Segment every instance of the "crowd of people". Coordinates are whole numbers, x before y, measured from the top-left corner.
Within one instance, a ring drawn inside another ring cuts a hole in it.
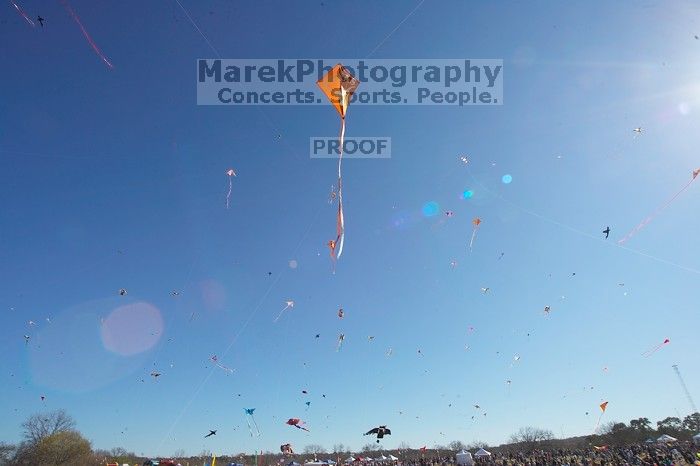
[[[700,449],[689,442],[678,442],[672,445],[650,444],[638,444],[621,447],[608,447],[571,450],[567,449],[535,450],[529,452],[517,451],[490,452],[490,456],[474,458],[474,466],[651,466],[673,466],[700,465]],[[456,458],[441,457],[432,459],[426,458],[402,462],[402,466],[451,466],[456,464]]]

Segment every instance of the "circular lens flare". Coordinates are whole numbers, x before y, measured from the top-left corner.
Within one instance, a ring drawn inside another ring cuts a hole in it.
[[[424,203],[423,206],[423,215],[426,217],[431,217],[437,214],[440,210],[440,206],[441,205],[436,202],[432,201]]]
[[[101,337],[104,347],[111,352],[124,356],[132,356],[146,351],[154,346],[159,340],[163,332],[163,321],[159,310],[152,305],[142,302],[138,302],[118,307],[111,312],[103,321],[100,330]]]
[[[502,182],[505,184],[509,184],[511,183],[513,179],[511,175],[510,174],[506,174],[502,176]]]

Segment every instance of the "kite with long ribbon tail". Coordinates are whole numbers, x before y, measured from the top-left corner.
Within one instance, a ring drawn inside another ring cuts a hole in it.
[[[334,262],[341,257],[343,251],[344,237],[345,232],[342,187],[342,161],[345,131],[345,120],[351,96],[360,84],[359,80],[352,75],[342,64],[338,63],[324,76],[316,82],[319,87],[336,109],[340,115],[341,119],[341,125],[339,141],[338,181],[337,188],[338,209],[337,216],[337,232],[336,240],[328,243],[331,250],[331,256]]]
[[[664,210],[684,192],[686,191],[700,174],[700,168],[693,170],[691,180],[670,198],[661,205],[651,214],[641,222],[624,237],[618,241],[618,244],[624,244],[637,233],[647,225]]]
[[[339,352],[344,342],[345,335],[341,333],[338,338],[337,346],[336,351]]]
[[[304,426],[306,425],[305,422],[297,418],[291,418],[286,421],[286,424],[308,432],[311,432],[305,427]]]
[[[477,217],[473,219],[472,223],[473,227],[473,231],[469,245],[469,249],[471,253],[472,249],[472,248],[479,226],[482,222],[480,218]]]
[[[14,7],[23,18],[33,27],[35,27],[35,23],[31,20],[24,10],[15,2],[15,1],[11,0],[10,1]]]
[[[253,427],[254,426],[257,437],[261,435],[261,434],[254,417],[254,412],[256,408],[244,408],[246,416],[246,420],[249,430],[251,438],[254,436]],[[252,426],[251,424],[252,421]]]
[[[225,371],[229,373],[233,373],[234,369],[228,367],[218,362],[218,357],[214,354],[210,359],[214,364],[216,366]]]
[[[237,176],[235,171],[232,169],[230,169],[226,171],[226,175],[228,176],[229,180],[229,184],[228,191],[226,197],[226,206],[227,210],[229,208],[230,198],[232,191],[232,177],[233,177]]]
[[[666,338],[663,342],[651,348],[643,353],[642,352],[642,356],[646,357],[650,357],[652,355],[664,346],[670,343],[670,339]]]
[[[95,43],[90,35],[82,24],[80,19],[66,0],[60,0],[66,10],[71,16],[78,25],[89,44],[92,48],[100,57],[103,61],[111,70],[115,67],[112,64]]]
[[[294,307],[295,303],[293,300],[289,300],[285,302],[287,304],[286,305],[273,321],[274,322],[276,323],[278,320],[287,309],[292,308]]]
[[[594,429],[594,433],[596,432],[600,424],[603,414],[604,414],[608,404],[608,401],[605,401],[599,405],[600,410],[601,408],[601,413],[596,424],[596,426]]]

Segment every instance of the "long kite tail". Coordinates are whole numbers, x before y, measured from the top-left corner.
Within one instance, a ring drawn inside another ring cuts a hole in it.
[[[246,418],[246,422],[249,429],[250,436],[253,437],[253,433],[252,428],[250,422],[248,418]]]
[[[477,232],[477,231],[476,227],[473,231],[470,242],[469,247],[470,253],[472,250],[473,242],[474,242]]]
[[[345,118],[341,117],[341,127],[339,140],[340,144],[339,152],[338,171],[338,203],[337,226],[337,238],[336,243],[338,251],[336,257],[338,260],[341,256],[343,251],[344,239],[344,217],[343,206],[342,183],[342,162],[345,131]]]
[[[282,315],[288,307],[287,305],[281,312],[280,312],[274,320],[273,323],[276,323],[278,320]]]
[[[652,214],[647,217],[621,239],[618,242],[618,244],[623,244],[631,238],[642,229],[647,225],[657,216],[671,204],[677,198],[690,187],[690,185],[694,182],[696,177],[694,177],[676,193],[655,210]]]
[[[10,1],[14,7],[23,18],[33,27],[35,27],[35,23],[31,20],[24,10],[15,2],[15,1],[11,0]]]
[[[232,191],[232,181],[230,177],[229,178],[229,188],[226,197],[226,207],[228,210],[229,206],[230,198]]]
[[[262,435],[261,434],[259,428],[256,422],[254,417],[251,414],[251,418],[255,427],[258,436]]]
[[[107,57],[103,54],[81,22],[80,19],[66,0],[60,0],[66,10],[71,16],[78,25],[89,44],[95,52],[111,70],[114,67]]]

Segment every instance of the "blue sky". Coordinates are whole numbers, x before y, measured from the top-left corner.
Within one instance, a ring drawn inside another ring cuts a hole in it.
[[[689,414],[690,409],[670,365],[678,364],[693,395],[698,399],[697,342],[700,253],[696,243],[700,187],[694,185],[621,248],[615,242],[685,184],[698,166],[697,131],[700,116],[699,7],[691,2],[492,2],[426,1],[391,35],[416,2],[182,2],[213,46],[226,58],[364,57],[380,44],[372,58],[503,58],[505,105],[492,107],[360,106],[349,109],[348,134],[392,137],[391,160],[350,160],[343,166],[347,244],[334,276],[325,244],[335,233],[335,207],[327,203],[336,161],[308,158],[308,137],[337,135],[339,120],[331,106],[197,107],[194,61],[214,54],[175,2],[94,3],[75,0],[70,4],[115,69],[106,68],[59,2],[22,1],[27,14],[46,18],[45,28],[31,28],[9,3],[0,12],[3,97],[0,115],[0,350],[2,354],[0,394],[9,410],[0,421],[0,440],[18,442],[21,422],[33,412],[65,407],[96,448],[119,446],[149,455],[167,455],[182,447],[192,455],[204,449],[224,453],[278,448],[281,443],[362,446],[370,440],[360,435],[378,423],[393,430],[382,446],[447,444],[450,440],[502,442],[521,426],[535,425],[565,436],[591,433],[602,400],[611,402],[602,421]],[[112,347],[101,338],[102,320],[118,309],[127,315]],[[251,440],[242,409],[254,407],[262,435]],[[426,217],[420,212],[428,201],[456,215]],[[230,209],[224,209],[228,168],[236,169]],[[473,217],[483,220],[471,255],[467,251]],[[290,416],[307,420],[310,435],[283,424]],[[666,338],[672,342],[647,359],[640,354]],[[275,325],[272,321],[289,298],[296,303]],[[214,353],[234,374],[210,365]],[[347,335],[342,350],[336,351],[338,333]],[[609,224],[613,232],[607,242],[600,231]],[[219,429],[217,437],[202,439],[209,429]],[[475,192],[469,200],[459,198],[467,188]],[[468,154],[468,167],[457,159]]]

